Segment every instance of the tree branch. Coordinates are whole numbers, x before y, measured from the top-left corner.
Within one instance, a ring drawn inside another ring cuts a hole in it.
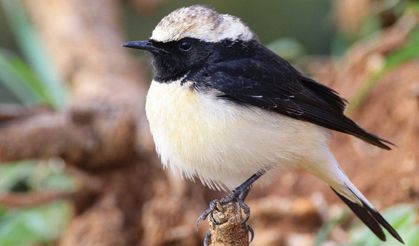
[[[70,163],[75,164],[82,164],[87,168],[94,167],[133,156],[134,152],[135,133],[135,119],[128,114],[104,104],[88,105],[82,107],[74,106],[67,111],[54,113],[41,113],[18,120],[14,120],[12,124],[5,124],[0,127],[0,161],[10,161],[28,159],[38,159],[56,157],[61,157]]]
[[[58,200],[69,199],[73,199],[74,192],[62,191],[50,191],[46,192],[37,193],[39,192],[31,193],[8,193],[0,195],[0,204],[4,206],[12,208],[23,207],[28,207],[40,205],[54,201]]]
[[[3,123],[9,121],[26,117],[28,117],[41,113],[51,112],[51,109],[45,106],[38,106],[40,105],[32,106],[24,106],[12,104],[1,104],[0,107],[0,123]]]

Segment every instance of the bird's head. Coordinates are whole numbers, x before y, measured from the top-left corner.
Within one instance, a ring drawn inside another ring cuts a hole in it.
[[[184,76],[189,70],[204,63],[214,52],[218,46],[231,45],[231,42],[237,42],[241,41],[246,42],[254,39],[254,35],[246,25],[237,17],[225,14],[221,14],[212,9],[198,5],[181,8],[174,11],[162,19],[153,31],[150,39],[142,41],[131,41],[123,44],[124,47],[142,49],[150,52],[153,56],[153,64],[156,71],[155,80],[163,82],[169,82]]]

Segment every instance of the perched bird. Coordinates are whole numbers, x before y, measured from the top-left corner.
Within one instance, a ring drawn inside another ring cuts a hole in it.
[[[226,14],[221,14],[210,8],[196,5],[178,9],[163,18],[155,28],[149,40],[127,42],[122,46],[145,50],[152,54],[155,74],[147,95],[146,113],[157,150],[163,164],[189,179],[197,178],[211,188],[232,190],[230,194],[220,200],[221,204],[236,201],[248,212],[244,201],[253,183],[266,172],[278,167],[298,167],[322,179],[381,240],[386,240],[383,228],[402,243],[402,238],[346,176],[328,146],[328,138],[332,130],[352,135],[381,148],[389,150],[391,143],[362,129],[353,121],[344,115],[346,101],[339,96],[337,92],[303,75],[286,61],[262,45],[249,28],[239,18]],[[213,210],[213,205],[199,218],[203,219]]]

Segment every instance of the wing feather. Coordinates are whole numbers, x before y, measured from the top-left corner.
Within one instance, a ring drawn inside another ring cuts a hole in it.
[[[355,136],[369,143],[384,149],[389,150],[392,143],[364,130],[353,121],[344,115],[346,101],[339,96],[337,92],[302,75],[288,63],[280,57],[271,55],[266,59],[245,58],[219,62],[211,65],[190,76],[195,81],[199,80],[199,85],[213,88],[219,91],[219,97],[241,104],[254,106],[279,113],[297,119],[313,123],[323,127]]]

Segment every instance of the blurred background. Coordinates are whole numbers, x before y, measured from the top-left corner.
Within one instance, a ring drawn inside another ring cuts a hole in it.
[[[364,127],[397,144],[392,151],[384,151],[342,134],[335,134],[331,141],[336,156],[351,179],[399,232],[408,245],[419,245],[419,216],[419,109],[419,2],[404,0],[288,0],[246,1],[80,0],[46,0],[40,1],[0,0],[0,245],[200,245],[207,229],[205,222],[197,232],[194,222],[209,201],[224,195],[188,181],[183,181],[160,168],[144,115],[144,99],[152,73],[149,58],[142,52],[134,52],[121,48],[122,41],[147,39],[161,18],[177,8],[199,3],[211,6],[220,12],[238,16],[253,29],[262,43],[297,66],[300,70],[339,91],[350,103],[346,112]],[[291,170],[282,172],[270,186],[253,189],[248,203],[252,210],[250,222],[255,230],[253,245],[399,245],[390,236],[386,244],[379,241],[366,227],[361,224],[327,186],[309,175]]]

